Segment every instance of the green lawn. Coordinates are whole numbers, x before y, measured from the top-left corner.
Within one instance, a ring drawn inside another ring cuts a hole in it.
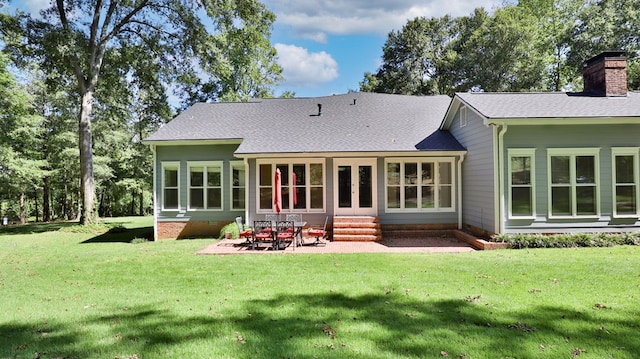
[[[508,250],[452,254],[274,254],[214,256],[195,255],[196,251],[213,242],[209,239],[128,244],[129,240],[149,234],[151,218],[122,218],[114,221],[130,229],[105,234],[73,233],[76,226],[65,224],[0,228],[0,358],[444,358],[635,358],[640,352],[640,247],[519,250]]]

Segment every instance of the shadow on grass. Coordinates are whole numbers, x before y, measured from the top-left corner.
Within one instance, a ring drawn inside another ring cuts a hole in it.
[[[18,235],[42,233],[56,231],[65,228],[73,227],[78,225],[78,223],[74,221],[72,223],[71,221],[67,222],[63,222],[37,223],[32,223],[21,225],[0,226],[0,235]]]
[[[640,351],[640,341],[634,340],[640,323],[640,312],[629,311],[615,316],[605,315],[593,308],[586,308],[582,311],[560,307],[540,306],[529,308],[524,312],[503,313],[482,303],[459,300],[417,301],[400,294],[351,296],[333,293],[308,295],[281,295],[270,299],[247,301],[243,312],[185,316],[147,306],[119,309],[111,313],[66,323],[0,323],[0,357],[26,356],[35,353],[47,353],[47,357],[76,358],[95,357],[99,351],[101,357],[112,357],[126,353],[139,356],[167,351],[179,355],[198,346],[211,357],[228,350],[225,356],[247,358],[323,357],[342,358],[406,358],[447,356],[459,358],[495,356],[523,358],[538,357],[575,357],[571,350],[584,350],[588,357],[602,356],[632,358]]]
[[[131,243],[135,238],[151,241],[153,240],[153,227],[141,227],[128,229],[123,227],[115,227],[104,233],[82,242],[83,244],[92,243]]]

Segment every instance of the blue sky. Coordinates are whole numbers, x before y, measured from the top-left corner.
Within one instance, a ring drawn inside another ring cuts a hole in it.
[[[490,11],[503,4],[505,0],[320,0],[313,1],[297,0],[261,0],[276,16],[271,41],[278,51],[279,63],[283,67],[285,80],[276,90],[276,96],[287,90],[295,92],[297,97],[311,97],[345,93],[351,90],[357,90],[365,72],[375,72],[381,62],[382,48],[390,31],[400,29],[410,19],[420,16],[428,17],[449,14],[453,16],[469,15],[477,7],[483,7]],[[36,13],[49,5],[50,0],[13,0],[11,4],[29,12]]]

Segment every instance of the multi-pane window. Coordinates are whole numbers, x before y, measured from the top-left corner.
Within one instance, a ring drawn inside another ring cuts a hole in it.
[[[638,217],[638,148],[614,148],[612,151],[613,167],[614,203],[614,215],[618,217]]]
[[[453,209],[453,160],[447,159],[434,161],[418,160],[389,159],[385,165],[386,185],[386,208],[390,210],[401,210],[414,211],[448,209]]]
[[[190,162],[188,164],[189,204],[188,208],[192,210],[206,209],[207,210],[222,210],[222,162]]]
[[[534,214],[534,205],[535,201],[534,192],[534,149],[510,149],[508,153],[509,157],[508,169],[509,171],[509,212],[511,217],[532,217]]]
[[[281,161],[275,162],[258,162],[259,181],[258,182],[258,210],[264,212],[273,211],[274,193],[273,188],[276,168],[280,170],[281,186],[281,210],[285,212],[303,211],[320,211],[324,210],[325,197],[324,172],[324,163],[319,161]]]
[[[179,209],[179,162],[162,162],[162,208],[166,210],[175,210]]]
[[[548,149],[548,163],[550,179],[550,190],[549,195],[551,207],[549,215],[553,217],[580,216],[594,216],[598,214],[599,210],[598,196],[599,192],[598,149]]]
[[[241,161],[233,161],[230,163],[231,171],[231,210],[245,209],[246,178],[246,172],[244,163]]]

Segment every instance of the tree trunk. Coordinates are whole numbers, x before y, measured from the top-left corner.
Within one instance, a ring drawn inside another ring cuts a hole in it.
[[[43,181],[43,214],[42,218],[43,222],[50,222],[51,218],[50,202],[49,183],[49,178],[44,176]]]
[[[91,224],[97,222],[97,218],[94,212],[95,188],[93,165],[91,122],[90,115],[92,110],[93,92],[89,90],[82,94],[82,99],[79,120],[79,140],[81,184],[80,189],[82,201],[82,207],[80,215],[80,224]]]
[[[19,206],[19,222],[20,224],[24,224],[26,223],[25,206],[25,196],[24,191],[20,191]]]
[[[140,216],[144,216],[144,191],[142,190],[140,190],[139,197],[139,214]]]
[[[38,195],[37,190],[35,190],[34,195],[35,213],[35,222],[38,223],[39,221],[39,217],[38,200]]]

